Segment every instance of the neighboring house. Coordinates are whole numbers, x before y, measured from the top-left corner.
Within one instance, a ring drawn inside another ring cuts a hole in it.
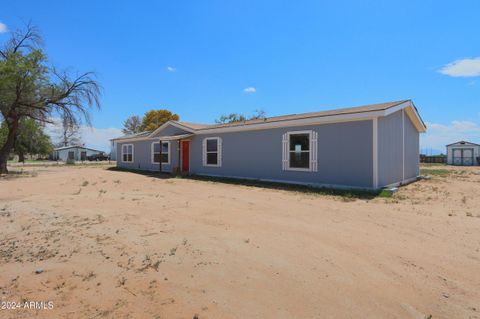
[[[67,159],[78,161],[85,161],[89,155],[100,154],[104,153],[104,152],[97,150],[92,149],[81,146],[67,146],[63,147],[55,148],[52,154],[52,159],[54,160],[67,161]]]
[[[465,141],[458,141],[460,142],[453,143],[446,146],[447,150],[447,164],[451,165],[470,166],[474,165],[478,165],[477,157],[480,157],[480,145],[473,143]]]
[[[127,137],[112,140],[117,144],[117,167],[129,169],[157,171],[240,178],[334,187],[375,189],[414,181],[419,175],[419,134],[427,129],[411,100],[394,102],[320,112],[290,115],[226,124],[205,125],[171,121],[166,122],[156,130],[143,136]]]

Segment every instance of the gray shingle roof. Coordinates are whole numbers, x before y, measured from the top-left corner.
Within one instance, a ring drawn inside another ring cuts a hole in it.
[[[263,123],[276,122],[308,118],[314,117],[318,117],[349,114],[369,112],[385,110],[387,109],[409,101],[410,100],[402,100],[396,101],[383,103],[373,104],[355,107],[329,110],[325,111],[305,113],[285,115],[280,116],[268,117],[264,119],[259,119],[237,122],[221,124],[214,124],[210,125],[200,124],[194,124],[199,126],[199,128],[195,128],[192,126],[191,128],[198,130],[216,128],[231,127]]]

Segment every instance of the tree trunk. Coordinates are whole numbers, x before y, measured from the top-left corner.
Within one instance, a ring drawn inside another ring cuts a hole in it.
[[[20,152],[18,153],[19,159],[18,161],[24,163],[25,163],[25,157],[23,152]]]
[[[7,161],[10,153],[14,146],[17,132],[18,130],[19,125],[19,121],[17,120],[11,120],[11,122],[10,123],[8,118],[6,122],[7,122],[8,133],[7,138],[5,143],[0,149],[0,175],[2,174],[6,174],[8,173],[7,166]]]

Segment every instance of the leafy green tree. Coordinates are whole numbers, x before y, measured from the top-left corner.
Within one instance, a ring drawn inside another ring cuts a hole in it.
[[[246,121],[247,119],[244,115],[235,113],[233,113],[226,115],[222,115],[217,119],[214,121],[218,124],[221,124],[239,122]]]
[[[251,116],[247,118],[245,115],[236,113],[232,113],[228,115],[223,115],[221,116],[217,119],[214,121],[218,124],[222,124],[240,122],[257,119],[265,119],[266,117],[266,111],[257,109],[252,116]]]
[[[166,122],[170,120],[177,121],[179,120],[179,115],[175,114],[168,110],[164,109],[160,109],[158,110],[151,110],[145,113],[142,123],[141,130],[144,131],[153,131]]]
[[[49,136],[44,133],[43,128],[37,121],[28,118],[20,120],[19,132],[16,138],[13,150],[19,157],[19,162],[24,162],[25,155],[29,154],[32,155],[49,155],[53,150],[53,146]],[[4,143],[8,134],[8,129],[6,124],[4,121],[0,126],[0,145]]]
[[[72,78],[68,73],[57,71],[54,67],[47,64],[47,58],[39,46],[41,38],[36,28],[29,24],[23,29],[12,32],[9,39],[0,48],[0,113],[7,128],[7,135],[4,142],[0,146],[0,174],[7,173],[7,159],[14,146],[20,131],[21,120],[30,119],[43,123],[52,123],[52,118],[56,115],[63,114],[70,123],[77,123],[83,119],[90,125],[89,110],[94,107],[99,107],[100,86],[94,78],[94,73],[85,73]]]

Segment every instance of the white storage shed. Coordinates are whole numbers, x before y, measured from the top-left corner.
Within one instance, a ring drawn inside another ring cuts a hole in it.
[[[447,145],[447,164],[452,165],[467,166],[480,165],[477,159],[480,155],[480,145],[475,143],[464,141],[461,141]]]

